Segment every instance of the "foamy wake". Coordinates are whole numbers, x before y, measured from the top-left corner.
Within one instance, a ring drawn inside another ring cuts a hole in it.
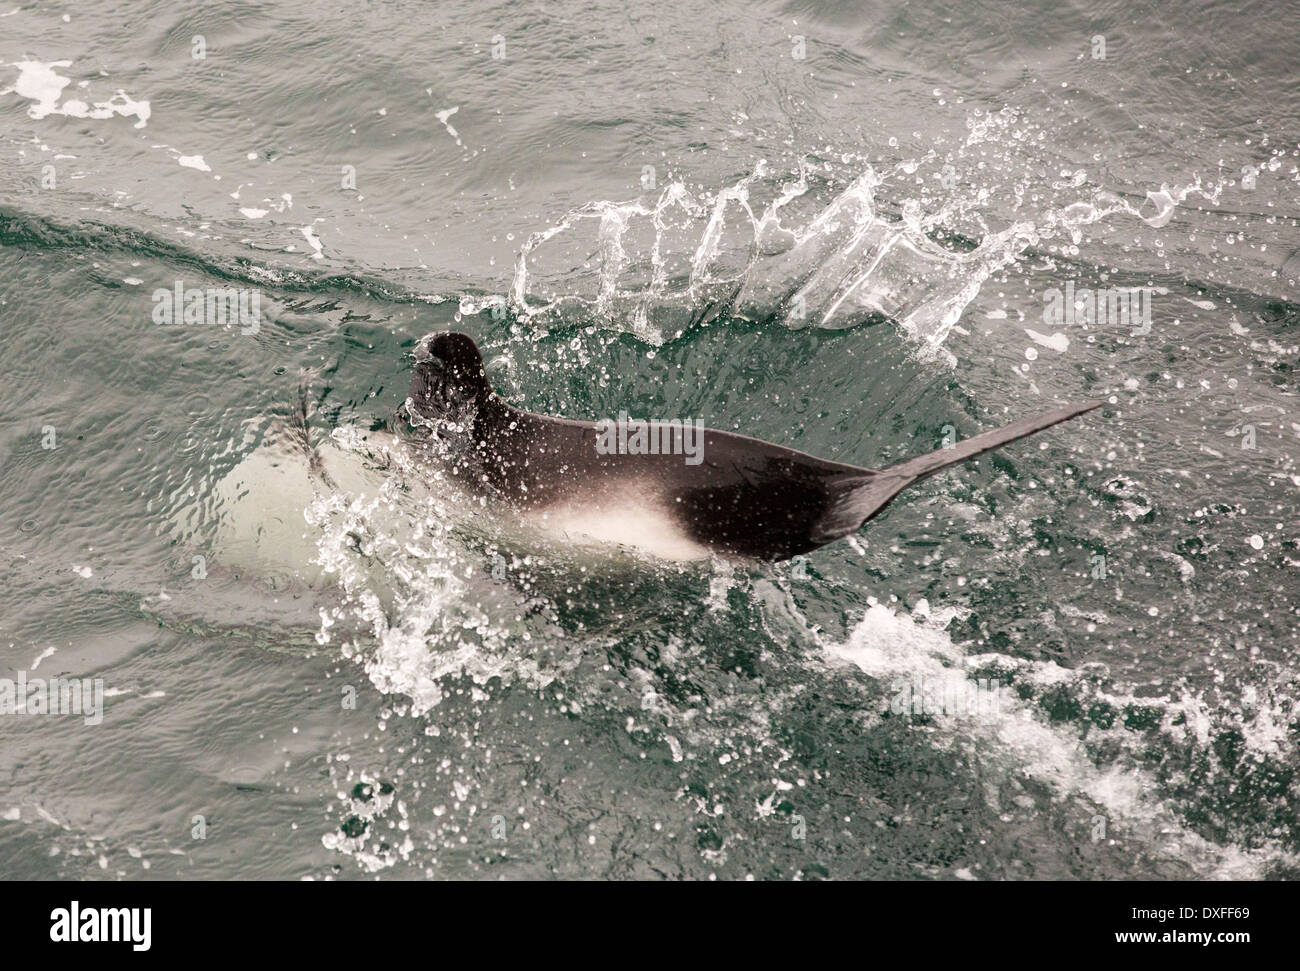
[[[1186,863],[1208,878],[1259,879],[1266,865],[1293,858],[1276,845],[1252,850],[1214,844],[1188,829],[1162,800],[1159,783],[1131,760],[1101,769],[1088,758],[1075,724],[1047,725],[1043,715],[1007,686],[998,690],[996,713],[930,710],[926,717],[944,733],[976,741],[981,763],[996,765],[999,778],[1028,778],[1049,787],[1057,799],[1077,814],[1082,831],[1103,820],[1108,837],[1130,847],[1136,843],[1152,856]],[[1015,673],[1015,683],[1043,687],[1076,681],[1079,674],[1048,662],[1032,662],[998,655],[966,656],[943,631],[956,611],[930,612],[923,600],[911,616],[874,602],[844,643],[824,643],[828,658],[853,664],[873,678],[889,684],[926,684],[937,698],[969,697],[977,678],[992,670]],[[1204,744],[1211,715],[1195,699],[1161,703],[1165,730],[1180,722]],[[1262,754],[1274,751],[1276,739],[1267,727],[1277,720],[1266,715],[1247,743]],[[1120,704],[1136,700],[1108,695],[1109,702]],[[997,792],[985,794],[997,809]],[[1122,740],[1122,728],[1113,731]]]

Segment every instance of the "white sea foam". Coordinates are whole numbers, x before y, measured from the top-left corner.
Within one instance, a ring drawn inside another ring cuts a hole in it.
[[[453,106],[453,107],[435,112],[435,116],[443,125],[449,134],[455,141],[458,146],[464,145],[458,132],[450,123],[450,118],[459,111],[459,106]]]
[[[78,99],[71,99],[59,104],[64,89],[72,80],[58,73],[54,68],[66,68],[72,66],[72,61],[56,61],[46,62],[25,60],[14,63],[20,73],[11,90],[35,103],[28,107],[28,115],[35,119],[43,119],[51,115],[95,119],[105,119],[117,116],[137,118],[135,128],[145,128],[151,115],[150,102],[134,100],[120,89],[106,101],[88,102]]]
[[[723,295],[734,314],[753,317],[774,315],[791,328],[810,326],[837,329],[853,326],[875,315],[887,315],[928,347],[941,345],[985,280],[1036,239],[1031,225],[1020,222],[991,234],[972,252],[953,252],[929,240],[931,225],[915,206],[905,206],[902,220],[886,220],[878,212],[874,196],[882,180],[870,166],[806,225],[783,223],[782,210],[810,189],[804,174],[782,185],[768,204],[756,214],[750,192],[768,177],[762,162],[746,178],[707,197],[695,195],[677,181],[662,190],[655,201],[596,202],[570,212],[558,224],[530,236],[520,248],[510,294],[512,308],[526,316],[541,316],[585,302],[567,287],[565,297],[537,303],[529,294],[530,277],[554,248],[566,256],[584,247],[598,253],[591,308],[599,319],[623,320],[630,331],[655,344],[664,340],[658,318],[688,320]],[[579,235],[585,226],[595,226],[595,242]],[[649,239],[634,250],[632,240]]]
[[[1063,333],[1055,333],[1047,336],[1031,329],[1025,328],[1026,334],[1036,343],[1061,353],[1065,352],[1070,346],[1069,338]]]
[[[980,757],[999,767],[1002,775],[1031,778],[1049,786],[1061,798],[1083,798],[1104,809],[1114,835],[1136,836],[1155,854],[1193,864],[1202,875],[1224,879],[1258,879],[1266,863],[1289,856],[1277,848],[1250,850],[1214,844],[1186,828],[1161,801],[1156,781],[1131,763],[1099,768],[1088,759],[1071,724],[1054,727],[1012,693],[1003,693],[999,718],[987,719],[941,714],[934,717],[945,730],[979,738]],[[969,679],[969,672],[993,662],[1017,672],[1017,677],[1041,687],[1072,680],[1076,674],[1053,664],[993,655],[965,656],[943,630],[957,612],[947,611],[932,617],[920,609],[911,617],[873,602],[845,642],[825,645],[830,658],[851,662],[877,680],[923,678],[941,685]],[[1264,755],[1282,743],[1284,719],[1271,714],[1254,720],[1247,730],[1248,746]],[[1168,704],[1171,724],[1178,714],[1203,745],[1209,741],[1209,716],[1202,704],[1187,698]],[[1096,697],[1119,706],[1137,699],[1102,694]]]
[[[316,236],[314,225],[303,226],[299,229],[313,250],[312,258],[318,260],[323,259],[323,249],[320,239]]]
[[[998,717],[992,719],[942,713],[932,717],[945,731],[979,738],[980,758],[999,768],[1000,775],[1033,779],[1049,786],[1061,799],[1082,798],[1102,808],[1114,834],[1138,838],[1150,853],[1191,863],[1204,876],[1228,879],[1258,878],[1265,863],[1278,858],[1278,848],[1255,851],[1213,844],[1186,828],[1161,801],[1157,782],[1134,764],[1097,768],[1082,750],[1076,730],[1069,724],[1053,727],[1012,692],[1003,693]],[[844,643],[826,643],[827,656],[854,664],[876,680],[920,678],[958,690],[970,671],[994,661],[1040,687],[1069,680],[1074,674],[1049,662],[1032,662],[996,655],[966,656],[943,630],[955,613],[950,611],[930,617],[919,611],[911,617],[874,602]],[[1280,730],[1274,720],[1265,720],[1254,732],[1254,744],[1264,750],[1278,742]],[[1177,709],[1191,715],[1189,730],[1194,731],[1196,705],[1184,700]],[[1112,703],[1122,703],[1125,699],[1110,697]]]

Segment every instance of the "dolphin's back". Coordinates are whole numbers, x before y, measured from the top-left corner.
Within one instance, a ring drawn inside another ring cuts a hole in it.
[[[720,554],[762,559],[783,559],[822,545],[811,540],[817,523],[848,483],[858,483],[877,474],[860,467],[825,460],[789,448],[723,430],[705,429],[696,455],[603,453],[597,447],[603,429],[596,423],[559,419],[504,406],[481,423],[478,437],[484,478],[500,496],[523,508],[545,508],[557,505],[593,507],[631,501],[655,505],[675,521],[689,540]],[[645,423],[656,431],[661,423]]]
[[[640,507],[670,520],[689,541],[720,554],[759,559],[784,559],[812,550],[851,533],[880,512],[907,486],[936,472],[1091,410],[1097,403],[1072,406],[1027,419],[879,471],[821,459],[793,449],[722,430],[705,429],[697,462],[682,454],[632,454],[600,451],[600,424],[555,418],[515,409],[494,398],[476,419],[475,436],[479,457],[474,475],[501,497],[524,509]]]

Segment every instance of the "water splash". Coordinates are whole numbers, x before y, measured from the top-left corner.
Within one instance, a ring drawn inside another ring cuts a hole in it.
[[[344,656],[359,661],[371,683],[382,693],[409,698],[413,715],[422,714],[442,702],[444,678],[463,674],[482,684],[493,678],[526,677],[543,686],[549,678],[512,646],[512,627],[493,621],[491,581],[484,581],[483,557],[477,554],[473,502],[457,490],[434,459],[398,444],[387,448],[389,476],[374,495],[340,491],[318,497],[306,508],[306,518],[319,535],[317,564],[342,590],[341,602],[322,613],[318,644],[336,643],[335,629],[348,632],[340,647]],[[342,448],[365,452],[367,446],[352,429],[337,429],[333,439]]]
[[[1032,224],[1018,222],[961,251],[937,243],[918,203],[908,204],[897,220],[882,215],[874,199],[881,180],[870,166],[804,226],[782,218],[783,209],[810,190],[808,173],[778,184],[768,205],[756,209],[751,196],[756,186],[766,188],[767,164],[760,162],[748,176],[703,201],[677,181],[666,187],[654,202],[595,202],[568,213],[557,225],[530,236],[520,249],[510,295],[511,310],[540,324],[576,316],[616,322],[651,344],[722,315],[754,320],[776,320],[794,329],[812,326],[837,330],[887,318],[924,343],[940,346],[986,279],[1038,240]],[[532,277],[562,281],[561,288],[529,295]]]
[[[1191,194],[1216,203],[1225,183],[1162,184],[1137,203],[1089,182],[1082,168],[1049,175],[1040,159],[1019,157],[1035,137],[1016,110],[972,114],[964,143],[942,157],[937,151],[884,168],[866,164],[844,185],[821,175],[831,167],[801,158],[796,172],[776,177],[762,160],[743,178],[713,193],[692,192],[683,181],[672,181],[657,194],[625,202],[597,201],[572,210],[554,225],[531,235],[520,248],[509,293],[497,305],[541,327],[578,324],[627,330],[653,345],[722,316],[834,330],[891,320],[927,351],[939,349],[987,280],[1032,253],[1053,250],[1076,256],[1086,227],[1114,217],[1132,216],[1153,229],[1165,228]],[[1013,215],[990,227],[991,205],[1004,196]],[[992,145],[1003,172],[991,175],[982,156]]]

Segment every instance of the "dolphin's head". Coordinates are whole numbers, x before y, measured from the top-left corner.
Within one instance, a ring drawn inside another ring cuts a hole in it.
[[[417,346],[408,404],[414,416],[428,420],[457,422],[466,418],[492,394],[478,347],[470,337],[462,333],[445,332],[421,339]]]

